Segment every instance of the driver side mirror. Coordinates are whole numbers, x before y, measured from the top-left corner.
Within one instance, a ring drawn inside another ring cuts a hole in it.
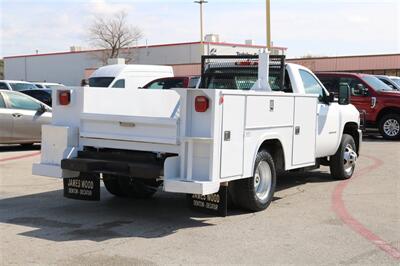
[[[336,95],[332,92],[329,92],[329,95],[327,95],[327,102],[330,103],[334,102],[335,96]]]
[[[339,89],[339,98],[338,103],[341,105],[346,105],[350,104],[351,95],[351,91],[349,85],[346,83],[341,83]]]
[[[368,88],[365,88],[365,86],[362,90],[362,95],[365,96],[369,96],[369,92]]]
[[[362,84],[357,84],[356,86],[358,94],[364,96],[369,96],[369,93],[368,88],[367,88]]]

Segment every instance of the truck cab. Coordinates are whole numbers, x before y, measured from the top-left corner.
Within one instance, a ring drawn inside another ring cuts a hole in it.
[[[317,74],[318,77],[327,88],[336,95],[338,95],[338,89],[341,83],[348,84],[351,90],[351,102],[361,113],[365,114],[366,128],[377,129],[385,139],[394,140],[400,138],[400,92],[394,90],[374,76],[366,74],[322,72]]]

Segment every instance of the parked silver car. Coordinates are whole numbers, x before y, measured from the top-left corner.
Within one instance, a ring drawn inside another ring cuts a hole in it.
[[[64,88],[65,90],[65,86],[63,84],[57,83],[41,82],[32,82],[35,86],[41,89],[62,89]]]
[[[375,76],[379,79],[394,90],[400,91],[400,77],[393,76],[377,75]]]
[[[27,95],[15,91],[5,90],[0,90],[0,144],[33,144],[41,141],[41,126],[44,124],[50,124],[52,118],[51,109],[52,108]]]
[[[38,89],[38,88],[35,84],[28,82],[24,81],[8,80],[0,80],[0,90],[6,90],[21,91],[25,90]]]

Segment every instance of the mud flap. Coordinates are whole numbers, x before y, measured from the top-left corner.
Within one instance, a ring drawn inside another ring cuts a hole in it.
[[[223,217],[227,217],[228,197],[228,186],[221,185],[219,191],[216,193],[207,195],[193,194],[187,194],[188,203],[191,209],[205,213],[213,215],[217,215]]]
[[[64,192],[64,197],[74,199],[80,200],[95,201],[100,201],[100,175],[91,173],[90,174],[86,173],[81,173],[78,177],[68,178],[63,178]]]

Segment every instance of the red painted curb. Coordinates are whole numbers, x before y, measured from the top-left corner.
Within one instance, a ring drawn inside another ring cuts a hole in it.
[[[0,159],[0,162],[2,162],[14,160],[26,158],[31,157],[33,157],[38,155],[42,152],[34,152],[36,153],[32,153],[18,156],[13,157],[9,157]]]
[[[400,260],[400,250],[392,246],[368,229],[362,224],[352,216],[346,208],[343,198],[343,192],[350,182],[356,178],[361,176],[380,167],[384,164],[382,160],[369,156],[363,156],[374,161],[372,165],[362,169],[355,174],[354,174],[352,178],[348,180],[342,182],[337,185],[332,195],[332,207],[334,211],[343,222],[347,225],[354,231],[385,252],[396,260]]]

